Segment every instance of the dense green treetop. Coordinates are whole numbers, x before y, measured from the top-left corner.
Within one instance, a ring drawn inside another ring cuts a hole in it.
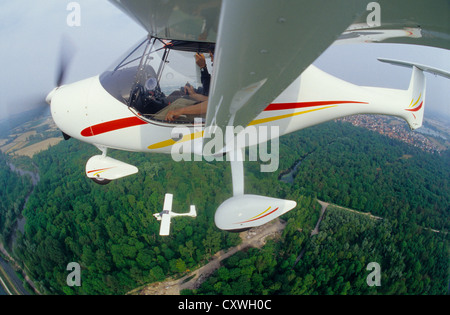
[[[196,293],[233,294],[313,294],[445,293],[448,276],[448,234],[430,232],[427,228],[448,231],[450,169],[448,155],[432,155],[405,144],[347,124],[331,122],[282,137],[280,143],[280,169],[273,173],[260,173],[257,162],[245,162],[246,193],[250,193],[296,200],[299,206],[282,217],[288,224],[279,241],[269,242],[262,250],[251,249],[230,258]],[[19,240],[18,254],[44,294],[122,294],[136,287],[193,270],[204,263],[219,250],[237,245],[240,241],[238,235],[221,231],[214,226],[214,212],[223,201],[232,196],[230,165],[223,162],[173,162],[170,156],[112,151],[109,156],[139,167],[139,173],[104,186],[97,185],[85,177],[85,163],[91,156],[101,153],[93,147],[71,139],[35,156],[33,160],[39,169],[41,179],[30,199],[24,213],[26,220],[25,233]],[[174,193],[173,211],[187,212],[190,204],[196,204],[198,218],[176,218],[171,227],[171,237],[159,237],[159,224],[151,214],[161,211],[165,192]],[[309,237],[319,216],[320,207],[315,198],[384,217],[380,222],[334,209],[327,212],[318,235]],[[366,266],[369,261],[379,261],[383,271],[382,288],[368,288],[365,280],[367,275]],[[66,265],[71,262],[79,262],[82,268],[82,287],[68,287]],[[277,176],[302,160],[292,184],[280,182]]]

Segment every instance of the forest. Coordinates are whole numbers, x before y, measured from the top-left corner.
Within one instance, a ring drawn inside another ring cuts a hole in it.
[[[280,139],[280,169],[273,173],[260,173],[258,162],[245,162],[246,192],[296,200],[298,207],[282,217],[288,223],[280,239],[268,242],[262,249],[249,249],[231,257],[197,290],[182,293],[191,294],[446,294],[449,272],[448,220],[450,200],[449,180],[450,176],[449,156],[424,153],[419,149],[346,123],[330,122],[285,136]],[[230,165],[222,162],[173,162],[170,156],[111,151],[109,155],[139,168],[139,173],[104,186],[97,185],[84,176],[85,163],[92,156],[101,152],[72,138],[34,156],[33,161],[40,171],[40,180],[29,200],[23,214],[26,218],[25,233],[19,237],[15,250],[42,294],[123,294],[141,285],[179,276],[204,264],[218,251],[237,245],[240,241],[238,234],[221,231],[214,226],[214,212],[221,203],[232,195]],[[162,209],[165,192],[174,193],[174,211],[186,212],[190,204],[196,204],[198,218],[180,218],[173,222],[170,237],[159,237],[159,224],[152,215]],[[24,199],[22,194],[30,188],[24,179],[0,176],[8,190],[14,193],[2,208],[1,225],[14,219],[4,209],[19,209]],[[327,211],[317,236],[309,236],[319,216],[320,207],[315,198],[379,216],[384,220],[375,221],[365,216],[330,207]],[[382,287],[368,287],[366,265],[372,261],[379,262],[382,270]],[[78,262],[82,268],[80,287],[68,287],[66,265],[71,262]],[[283,183],[277,177],[301,160],[292,184]],[[20,183],[10,186],[9,178]],[[441,230],[437,234],[428,229]]]
[[[450,192],[449,176],[450,172],[450,153],[447,149],[442,155],[426,153],[419,149],[394,139],[382,136],[362,128],[353,128],[346,123],[339,122],[304,130],[299,150],[305,150],[294,184],[294,189],[304,189],[315,195],[321,200],[384,217],[395,219],[403,223],[412,223],[439,230],[449,230]],[[325,133],[315,131],[329,129]],[[295,138],[287,138],[288,142]]]
[[[181,294],[214,294],[297,295],[304,294],[311,295],[400,294],[443,294],[447,293],[448,277],[448,237],[411,226],[402,227],[387,220],[377,221],[366,216],[329,206],[325,218],[321,223],[319,235],[309,236],[310,230],[299,232],[292,218],[288,219],[288,226],[279,242],[270,242],[261,249],[252,249],[236,254],[225,261],[221,267],[196,290],[184,290]],[[366,281],[372,269],[366,270],[370,261],[380,264],[380,286],[369,286]]]
[[[21,176],[12,170],[8,164],[8,158],[0,151],[0,232],[1,230],[0,239],[0,243],[4,244],[8,244],[9,238],[17,219],[21,212],[25,202],[26,197],[31,191],[32,186],[31,179],[28,177]]]

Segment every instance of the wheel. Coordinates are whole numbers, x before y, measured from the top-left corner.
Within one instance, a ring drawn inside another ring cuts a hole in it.
[[[110,183],[112,181],[107,179],[101,178],[97,178],[97,177],[95,178],[90,178],[97,184],[102,185],[106,185]]]

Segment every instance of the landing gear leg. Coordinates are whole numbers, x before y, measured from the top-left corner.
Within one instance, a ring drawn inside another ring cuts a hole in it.
[[[102,185],[106,185],[110,183],[112,181],[101,177],[100,178],[100,174],[97,174],[96,177],[91,177],[92,181],[93,181],[97,184]],[[102,153],[102,157],[106,157],[107,155],[107,147],[101,146],[96,146]]]

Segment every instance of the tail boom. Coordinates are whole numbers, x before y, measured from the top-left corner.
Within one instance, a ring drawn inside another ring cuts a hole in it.
[[[413,69],[408,90],[360,86],[341,80],[311,65],[294,84],[283,93],[263,112],[250,124],[254,125],[261,124],[280,126],[280,135],[282,135],[335,119],[358,114],[373,114],[394,116],[404,119],[413,130],[422,126],[425,104],[425,96],[426,80],[422,69],[412,65]],[[286,119],[283,124],[282,119]],[[296,101],[292,102],[293,97]]]

